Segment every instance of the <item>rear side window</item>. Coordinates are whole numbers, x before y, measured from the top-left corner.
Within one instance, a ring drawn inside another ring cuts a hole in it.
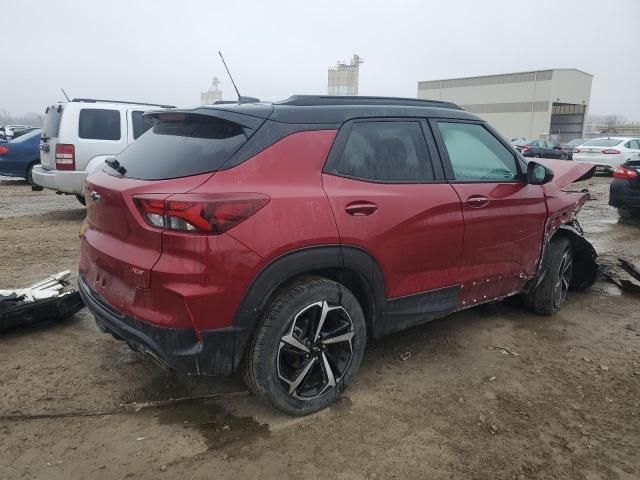
[[[428,162],[426,146],[419,122],[366,122],[362,123],[353,123],[337,168],[338,173],[359,179],[380,182],[419,182],[427,180],[433,180],[434,176],[430,163]]]
[[[81,109],[79,117],[79,137],[84,139],[107,140],[120,140],[121,136],[121,129],[120,112],[117,110],[101,109]]]
[[[175,178],[216,171],[248,140],[241,125],[221,119],[202,115],[182,115],[168,115],[156,124],[144,135],[124,149],[116,158],[125,169],[125,177],[153,180]]]
[[[454,173],[456,181],[507,181],[515,179],[518,175],[515,158],[511,151],[506,147],[482,125],[453,122],[437,122],[438,128],[442,136]]]
[[[136,139],[152,127],[152,123],[148,121],[143,118],[143,111],[132,111],[131,114],[133,134],[133,138]]]

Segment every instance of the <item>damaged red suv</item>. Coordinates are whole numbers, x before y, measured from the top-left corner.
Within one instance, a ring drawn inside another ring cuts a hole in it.
[[[222,375],[241,370],[251,391],[280,410],[301,416],[332,404],[353,378],[361,363],[367,338],[376,338],[470,307],[519,294],[533,311],[549,315],[561,308],[569,289],[589,287],[596,279],[595,251],[583,237],[575,217],[589,194],[562,190],[573,181],[590,177],[594,166],[572,162],[525,160],[483,120],[448,102],[395,98],[295,96],[278,103],[236,103],[145,114],[154,126],[86,182],[87,219],[81,230],[80,291],[100,328],[164,365],[189,375]]]

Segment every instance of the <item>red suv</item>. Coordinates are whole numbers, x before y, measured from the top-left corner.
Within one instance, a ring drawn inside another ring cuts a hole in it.
[[[592,174],[593,165],[549,160],[528,163],[483,120],[448,102],[395,98],[295,96],[278,103],[242,103],[146,113],[153,127],[86,181],[87,217],[81,231],[80,290],[99,327],[164,365],[190,375],[222,375],[241,369],[251,391],[274,406],[291,414],[307,414],[333,403],[358,371],[367,340],[438,318],[462,309],[523,293],[525,304],[541,314],[552,314],[560,308],[570,287],[585,288],[596,280],[595,251],[582,235],[575,217],[589,194],[563,191],[562,187]]]

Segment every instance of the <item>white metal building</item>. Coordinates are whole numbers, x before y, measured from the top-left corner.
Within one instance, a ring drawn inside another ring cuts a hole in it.
[[[484,76],[426,81],[418,82],[418,98],[453,101],[466,110],[476,114],[485,119],[509,139],[518,138],[549,138],[556,141],[563,142],[583,136],[590,98],[593,75],[576,69],[552,69],[545,70]]]

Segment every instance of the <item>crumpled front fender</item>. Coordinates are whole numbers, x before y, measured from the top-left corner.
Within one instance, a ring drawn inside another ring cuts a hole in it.
[[[584,236],[582,229],[577,220],[560,225],[552,236],[547,237],[543,247],[542,258],[546,255],[550,241],[558,235],[566,237],[570,241],[573,251],[574,261],[571,288],[578,290],[582,290],[591,287],[597,279],[599,270],[597,262],[598,255],[593,246]],[[540,260],[536,276],[528,283],[524,291],[527,292],[538,286],[543,280],[547,272],[543,269],[544,261]]]

